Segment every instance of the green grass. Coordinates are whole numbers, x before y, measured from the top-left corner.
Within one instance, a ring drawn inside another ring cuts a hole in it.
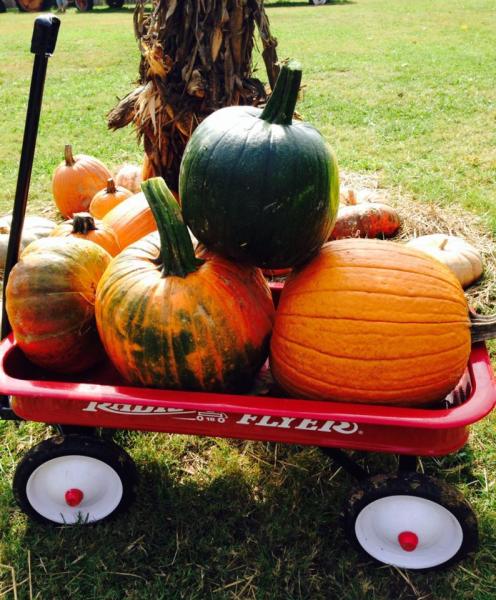
[[[28,556],[34,598],[91,600],[154,599],[327,600],[333,598],[386,600],[423,599],[489,600],[496,597],[495,419],[490,417],[474,427],[469,447],[443,459],[422,461],[425,469],[456,485],[472,503],[480,521],[481,551],[451,571],[429,574],[409,573],[373,565],[351,549],[338,525],[340,510],[353,481],[311,448],[162,435],[121,432],[116,438],[136,459],[141,477],[138,499],[128,515],[102,527],[49,529],[32,523],[15,507],[10,486],[13,470],[24,452],[49,432],[41,425],[0,423],[3,449],[0,467],[0,597],[12,598],[10,565],[16,572],[18,598],[29,598]],[[343,169],[380,173],[382,183],[447,207],[457,203],[484,216],[490,229],[496,232],[495,184],[494,0],[447,0],[406,2],[398,0],[360,0],[356,2],[314,7],[302,2],[271,3],[267,11],[283,57],[296,57],[304,64],[305,95],[298,109],[324,133],[335,149]],[[76,14],[72,9],[63,16],[57,51],[50,60],[31,189],[30,212],[54,211],[50,188],[51,173],[62,157],[64,143],[72,143],[76,152],[93,153],[113,168],[124,161],[141,161],[142,153],[131,130],[109,133],[104,117],[136,80],[139,55],[133,35],[131,12],[100,9],[90,14]],[[0,212],[10,211],[15,188],[32,60],[29,50],[33,16],[10,11],[0,17],[0,102],[4,110],[0,128],[0,161],[4,184]],[[360,456],[373,473],[393,468],[392,457]]]

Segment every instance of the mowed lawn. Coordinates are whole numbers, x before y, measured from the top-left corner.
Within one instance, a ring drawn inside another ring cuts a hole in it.
[[[135,459],[141,476],[138,497],[128,514],[102,527],[48,528],[30,522],[17,508],[10,489],[13,471],[23,452],[51,433],[45,425],[0,423],[0,598],[103,600],[140,599],[318,600],[491,599],[496,597],[495,419],[490,417],[473,427],[470,444],[454,455],[421,461],[423,470],[458,486],[474,507],[480,526],[480,552],[449,571],[416,573],[375,565],[352,549],[339,526],[340,511],[354,481],[315,448],[121,431],[115,438]],[[493,0],[359,0],[316,8],[303,2],[270,3],[267,9],[280,58],[295,57],[303,63],[304,96],[298,108],[307,120],[318,126],[334,148],[343,170],[379,174],[381,184],[446,208],[457,204],[482,216],[489,231],[496,232],[496,95],[494,86],[496,22]],[[108,132],[104,115],[132,88],[137,75],[139,54],[132,27],[132,12],[101,9],[82,15],[70,9],[63,17],[57,49],[50,60],[29,204],[30,213],[55,215],[50,188],[51,173],[62,158],[64,144],[71,143],[75,152],[95,155],[112,168],[126,161],[141,162],[142,151],[132,130]],[[34,15],[11,12],[0,14],[0,103],[4,110],[0,126],[0,166],[4,184],[0,212],[10,212],[15,188],[32,62],[29,49]],[[359,454],[358,459],[374,473],[395,469],[395,457]]]

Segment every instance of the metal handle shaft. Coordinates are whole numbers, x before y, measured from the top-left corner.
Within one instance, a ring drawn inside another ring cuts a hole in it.
[[[31,47],[31,52],[35,54],[28,105],[22,147],[11,225],[4,272],[1,337],[2,339],[11,332],[11,326],[6,311],[6,289],[9,276],[11,271],[18,259],[22,231],[26,209],[39,122],[48,59],[55,49],[60,20],[53,15],[45,15],[35,18]]]

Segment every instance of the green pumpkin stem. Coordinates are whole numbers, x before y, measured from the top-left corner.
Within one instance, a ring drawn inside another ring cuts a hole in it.
[[[97,229],[94,219],[92,215],[86,212],[82,212],[78,213],[74,213],[72,221],[73,233],[86,234],[90,231]]]
[[[152,211],[160,235],[162,273],[163,277],[174,275],[184,277],[198,269],[204,261],[195,256],[194,248],[187,228],[183,221],[180,209],[174,197],[162,177],[154,177],[142,182],[141,187]]]
[[[287,125],[291,125],[300,87],[302,75],[301,65],[296,61],[292,60],[282,65],[280,72],[273,91],[260,117],[267,122],[274,124]]]

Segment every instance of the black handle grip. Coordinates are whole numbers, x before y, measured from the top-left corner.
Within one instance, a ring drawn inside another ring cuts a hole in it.
[[[39,55],[52,55],[55,49],[60,23],[60,19],[50,13],[46,15],[38,16],[34,22],[34,27],[31,45],[31,53]]]

